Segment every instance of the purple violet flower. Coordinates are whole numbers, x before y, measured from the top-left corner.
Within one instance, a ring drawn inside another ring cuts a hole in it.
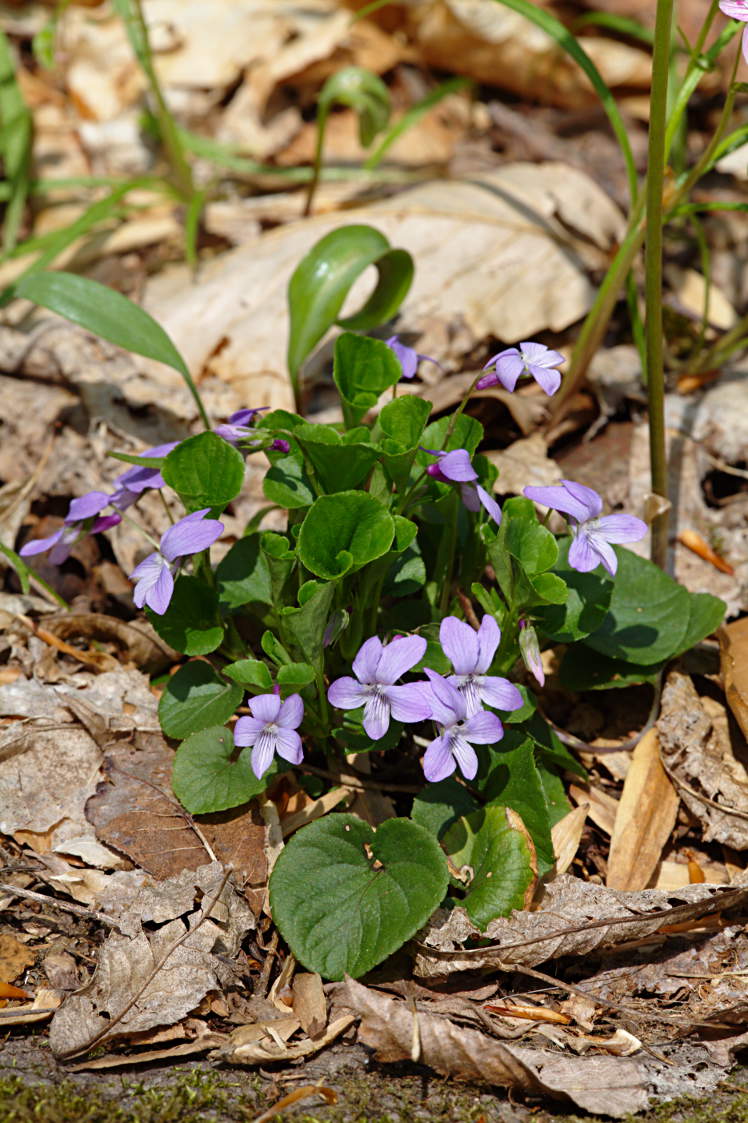
[[[744,58],[748,63],[748,0],[720,0],[719,7],[722,13],[729,17],[746,23],[747,25],[743,32],[742,41],[742,50]]]
[[[476,389],[483,389],[500,383],[508,391],[513,391],[521,374],[528,374],[537,382],[548,396],[553,395],[559,388],[561,381],[561,375],[555,368],[565,361],[562,355],[537,342],[526,341],[519,344],[519,348],[514,347],[503,350],[490,358],[483,368],[486,369],[493,364],[495,370],[490,374],[482,377],[476,384]]]
[[[287,454],[290,450],[290,444],[285,438],[275,438],[270,445],[270,449],[274,451],[280,451]]]
[[[396,680],[412,668],[424,655],[427,645],[426,639],[418,636],[397,637],[384,646],[376,635],[364,642],[352,663],[355,679],[348,676],[339,678],[331,684],[328,690],[328,699],[333,706],[347,711],[364,706],[363,727],[368,736],[375,741],[381,739],[387,732],[391,717],[401,722],[417,722],[427,719],[432,713],[424,683],[394,685]]]
[[[446,679],[427,668],[425,672],[429,679],[432,697],[432,716],[441,728],[441,733],[427,746],[423,762],[424,775],[430,782],[437,782],[452,774],[457,766],[468,781],[475,777],[478,767],[478,758],[472,744],[494,744],[503,737],[503,727],[497,715],[480,709],[469,716],[465,696]]]
[[[302,742],[297,730],[304,716],[304,704],[299,694],[292,694],[283,703],[276,693],[257,695],[248,702],[251,715],[239,718],[234,729],[234,742],[237,747],[252,746],[251,767],[257,778],[261,779],[270,766],[275,753],[293,764],[299,764],[303,757]]]
[[[185,558],[208,548],[223,532],[224,527],[221,521],[203,518],[211,508],[206,508],[187,515],[168,529],[161,537],[159,549],[145,558],[130,575],[130,579],[136,581],[133,597],[135,603],[140,609],[146,603],[156,615],[163,615],[168,608],[174,589],[174,576]]]
[[[440,370],[444,369],[437,360],[410,347],[400,342],[397,335],[393,335],[385,341],[387,346],[393,351],[401,366],[403,378],[411,379],[416,375],[419,361],[428,361],[435,364]]]
[[[27,542],[20,548],[19,553],[23,557],[36,555],[49,551],[50,555],[49,560],[53,565],[60,565],[68,558],[74,546],[85,536],[106,530],[122,521],[119,514],[97,517],[103,509],[111,503],[111,497],[102,491],[91,491],[71,501],[62,527],[51,535],[44,538]]]
[[[601,496],[589,487],[567,480],[562,480],[562,486],[531,486],[524,489],[524,495],[534,501],[563,513],[569,518],[573,538],[568,555],[569,564],[579,572],[589,572],[601,563],[612,577],[617,569],[617,558],[611,544],[638,541],[647,533],[647,525],[641,520],[628,514],[616,514],[600,517],[603,506]]]
[[[499,525],[502,517],[500,506],[484,488],[475,482],[478,476],[471,464],[469,454],[466,449],[459,449],[448,452],[424,449],[428,454],[439,458],[437,462],[428,466],[425,471],[433,478],[445,483],[457,483],[460,487],[462,502],[469,511],[477,512],[481,505]]]
[[[216,426],[212,431],[233,445],[246,440],[254,436],[252,427],[255,416],[271,407],[256,407],[243,409],[236,411],[229,416],[227,423]]]
[[[159,469],[136,465],[115,478],[114,482],[115,490],[111,497],[111,504],[121,511],[126,509],[136,502],[142,492],[149,488],[159,489],[166,486]],[[139,454],[145,458],[162,458],[168,455],[180,442],[174,441],[150,448]]]
[[[532,674],[538,683],[542,687],[545,681],[545,674],[542,662],[537,634],[533,626],[527,621],[523,619],[519,621],[519,644],[521,657],[525,665]]]
[[[442,648],[454,667],[455,674],[448,676],[447,681],[456,688],[464,699],[468,715],[474,714],[485,704],[504,711],[511,711],[522,708],[523,702],[522,695],[515,685],[505,678],[486,674],[500,642],[501,633],[495,617],[485,614],[477,632],[468,624],[454,616],[445,617],[441,622],[439,637]]]

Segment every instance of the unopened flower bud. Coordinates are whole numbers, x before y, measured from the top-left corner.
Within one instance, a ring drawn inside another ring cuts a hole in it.
[[[544,686],[545,676],[541,658],[537,634],[533,626],[525,620],[520,621],[519,643],[521,656],[525,665],[532,674],[540,686]]]

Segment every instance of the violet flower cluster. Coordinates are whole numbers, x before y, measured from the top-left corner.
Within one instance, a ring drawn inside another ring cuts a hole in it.
[[[484,703],[507,712],[521,708],[523,701],[519,690],[506,679],[487,674],[502,636],[494,617],[484,616],[478,633],[456,617],[445,617],[440,628],[440,643],[455,672],[446,678],[425,667],[426,680],[397,684],[398,680],[422,660],[427,648],[427,640],[417,636],[397,637],[385,646],[378,637],[372,637],[363,644],[351,665],[356,678],[345,676],[333,681],[328,690],[328,701],[339,709],[354,710],[363,707],[363,728],[374,742],[384,737],[393,718],[404,723],[417,723],[433,718],[438,734],[426,747],[423,764],[426,780],[433,781],[444,779],[458,767],[467,779],[475,778],[479,762],[473,744],[496,744],[503,735],[503,726],[497,715],[483,708]]]

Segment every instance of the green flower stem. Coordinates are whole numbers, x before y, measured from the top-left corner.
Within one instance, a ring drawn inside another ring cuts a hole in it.
[[[481,370],[476,376],[451,418],[444,437],[440,451],[444,451],[455,428],[460,417],[464,411],[479,380],[485,375],[485,371]]]
[[[128,523],[141,534],[145,537],[148,542],[153,546],[156,551],[160,552],[160,542],[155,539],[138,521],[124,511],[120,511],[115,508],[123,521]]]
[[[439,606],[440,619],[444,616],[450,601],[457,534],[457,527],[460,510],[460,500],[459,493],[455,490],[451,497],[447,509],[447,516],[448,522],[445,534],[441,541],[436,576],[437,585],[441,580],[441,590]]]
[[[573,350],[568,370],[558,393],[554,396],[549,425],[553,426],[569,397],[574,393],[586,374],[591,361],[602,342],[612,313],[622,288],[644,241],[645,227],[643,220],[644,207],[642,201],[637,206],[631,217],[627,232],[605,276],[581,329]]]
[[[651,491],[667,501],[668,486],[664,407],[665,387],[662,312],[663,194],[665,182],[667,99],[671,34],[674,0],[658,0],[657,6],[653,49],[648,158],[648,171],[646,187],[645,292],[645,323]],[[652,519],[652,561],[664,569],[667,561],[668,531],[668,510],[665,504],[664,509]]]
[[[160,133],[171,167],[175,186],[184,201],[190,201],[195,192],[191,169],[188,163],[176,123],[167,106],[151,54],[148,30],[143,13],[141,0],[132,0],[125,18],[134,25],[134,34],[143,46],[138,53],[138,59],[147,79],[153,100]]]
[[[329,106],[319,106],[317,118],[317,133],[315,151],[311,177],[308,185],[303,213],[305,217],[312,213],[313,202],[320,180],[322,168],[322,160],[325,134],[329,110]]]

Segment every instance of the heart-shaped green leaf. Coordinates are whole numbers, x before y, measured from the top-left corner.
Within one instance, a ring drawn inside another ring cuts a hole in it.
[[[366,412],[374,406],[382,393],[398,383],[402,374],[401,366],[393,351],[382,341],[346,332],[335,341],[333,377],[341,397],[347,426],[357,425]]]
[[[176,650],[188,655],[208,654],[219,647],[224,637],[224,627],[219,614],[218,598],[216,592],[197,577],[181,575],[176,581],[173,594],[166,612],[160,615],[146,608],[146,613],[154,628],[165,641]]]
[[[364,491],[348,491],[318,498],[307,513],[299,535],[298,550],[303,565],[312,573],[327,580],[333,580],[359,568],[387,552],[393,541],[395,530],[393,519],[378,500]]]
[[[503,740],[495,747],[484,750],[478,781],[479,788],[487,802],[512,808],[519,814],[530,833],[537,853],[538,865],[542,876],[553,866],[555,859],[551,837],[549,816],[544,793],[534,754],[534,743],[522,729],[507,729]]]
[[[455,868],[470,867],[473,875],[462,903],[474,924],[482,931],[497,917],[509,915],[513,910],[525,908],[529,905],[536,880],[537,872],[532,844],[519,816],[504,806],[492,805],[477,810],[453,823],[443,836],[443,844]]]
[[[230,444],[212,432],[205,432],[184,441],[169,453],[162,468],[162,474],[166,483],[176,491],[190,512],[206,508],[221,508],[234,499],[241,489],[244,477],[244,461],[240,453]]]
[[[236,750],[231,732],[223,726],[213,726],[193,734],[182,743],[177,751],[173,765],[172,782],[174,793],[186,809],[193,814],[208,814],[239,806],[264,791],[279,769],[276,762],[260,781],[251,769],[251,750]]]
[[[443,899],[448,883],[447,863],[434,837],[426,829],[406,819],[387,820],[376,830],[352,814],[330,814],[299,831],[280,854],[270,879],[270,900],[274,921],[299,962],[328,979],[339,980],[346,974],[357,978],[382,961],[415,934]]]
[[[160,701],[158,710],[161,726],[166,736],[182,738],[213,725],[224,723],[235,711],[243,698],[243,689],[239,684],[226,682],[204,661],[194,661],[184,665],[169,679]]]
[[[218,565],[216,569],[216,580],[219,600],[222,605],[231,610],[253,602],[268,605],[273,603],[270,577],[267,560],[260,548],[260,534],[251,534],[242,538],[234,544]]]
[[[650,665],[667,659],[680,650],[689,625],[690,599],[687,590],[655,565],[627,549],[616,547],[618,567],[608,612],[599,628],[588,636],[584,643],[602,654],[636,664]]]

